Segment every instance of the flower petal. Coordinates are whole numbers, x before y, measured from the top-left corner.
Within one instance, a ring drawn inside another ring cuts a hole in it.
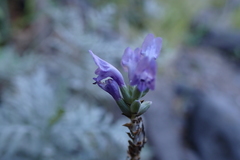
[[[117,83],[117,82],[112,79],[109,79],[104,82],[106,83],[98,82],[97,81],[98,86],[107,92],[116,100],[122,99],[121,98],[121,96],[119,91],[119,87]]]
[[[113,66],[109,63],[103,60],[97,56],[91,51],[89,51],[93,58],[95,62],[98,67],[95,72],[98,76],[98,77],[94,79],[98,82],[99,82],[104,79],[108,77],[110,77],[116,81],[119,86],[123,86],[125,85],[123,77],[121,73]]]
[[[129,47],[127,48],[126,48],[122,57],[121,64],[125,71],[129,71],[129,67],[130,69],[131,67],[133,64],[132,65],[133,54],[133,50]]]
[[[142,55],[140,53],[141,49],[140,48],[136,48],[134,51],[129,47],[125,49],[124,54],[122,58],[122,59],[121,63],[125,71],[129,72],[128,73],[129,80],[131,81],[132,77],[133,79],[134,73],[135,71],[139,61],[140,60]]]
[[[155,60],[158,56],[162,46],[162,38],[159,37],[155,38],[153,34],[148,34],[143,43],[141,49],[142,47],[142,49],[141,53],[150,58],[151,60],[151,58],[155,58]]]
[[[138,89],[141,91],[145,91],[147,89],[151,89],[153,90],[155,86],[155,81],[157,66],[156,61],[153,59],[152,59],[149,61],[147,57],[145,57],[140,61],[133,77],[132,81],[130,81],[130,85],[135,86],[133,85],[137,85]]]

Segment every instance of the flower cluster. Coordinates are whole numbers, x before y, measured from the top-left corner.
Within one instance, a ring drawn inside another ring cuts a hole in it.
[[[122,58],[121,65],[123,66],[124,70],[128,72],[129,85],[125,84],[122,74],[113,66],[107,62],[103,60],[97,56],[91,51],[89,51],[98,67],[94,73],[98,76],[94,79],[96,84],[101,88],[107,92],[114,98],[124,115],[128,116],[126,117],[138,116],[142,114],[150,107],[151,103],[150,101],[140,101],[139,99],[145,95],[149,90],[149,89],[153,90],[155,86],[155,79],[157,70],[157,66],[156,59],[158,56],[161,49],[162,44],[162,40],[159,36],[155,38],[153,34],[148,34],[143,43],[141,48],[137,48],[133,50],[129,47],[125,49],[124,54]]]

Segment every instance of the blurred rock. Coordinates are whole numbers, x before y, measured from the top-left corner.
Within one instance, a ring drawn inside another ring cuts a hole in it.
[[[201,159],[206,160],[224,160],[228,159],[235,160],[240,160],[240,125],[240,112],[235,108],[231,106],[224,105],[223,103],[215,103],[210,102],[204,95],[197,91],[182,87],[178,87],[176,91],[178,95],[186,101],[187,101],[186,107],[185,118],[185,132],[184,137],[188,147],[195,151],[195,152]]]
[[[205,10],[193,19],[190,28],[191,39],[192,43],[199,45],[211,47],[218,49],[224,55],[229,59],[234,62],[236,62],[239,67],[240,65],[240,49],[239,45],[240,39],[240,30],[238,30],[232,26],[231,21],[229,20],[232,13],[232,10],[226,6],[225,8],[213,9],[213,8],[206,10]]]

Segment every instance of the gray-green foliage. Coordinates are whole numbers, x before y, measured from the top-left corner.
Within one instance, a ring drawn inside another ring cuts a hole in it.
[[[5,87],[1,87],[0,122],[0,159],[7,160],[19,159],[30,160],[47,159],[45,160],[78,159],[90,160],[101,159],[123,159],[126,157],[127,141],[126,129],[121,125],[124,124],[123,120],[119,120],[113,124],[112,119],[112,115],[101,108],[96,106],[83,96],[95,98],[93,86],[91,80],[94,75],[93,71],[95,67],[88,56],[87,50],[102,38],[94,34],[85,34],[81,26],[83,24],[75,19],[79,17],[76,10],[68,10],[63,14],[62,10],[50,7],[43,12],[53,20],[52,28],[54,33],[57,34],[66,41],[62,41],[57,37],[51,35],[45,38],[43,42],[36,41],[37,48],[44,48],[48,56],[33,56],[32,53],[37,53],[34,47],[27,50],[29,55],[21,57],[13,50],[14,46],[2,48],[0,56],[0,85]],[[58,56],[47,51],[52,48],[57,48]],[[98,43],[98,47],[107,47],[110,43],[103,43]],[[79,95],[69,93],[68,90],[74,89]],[[72,22],[67,24],[68,21]]]
[[[46,82],[46,74],[43,68],[39,68],[30,74],[20,75],[13,78],[12,83],[15,89],[6,91],[2,97],[3,99],[0,108],[0,159],[12,160],[13,159],[27,159],[31,160],[38,159],[54,159],[58,160],[65,159],[84,159],[88,160],[101,159],[122,159],[125,155],[125,150],[127,139],[123,128],[121,125],[124,121],[119,121],[113,124],[112,123],[112,116],[106,113],[103,109],[93,106],[89,107],[88,101],[81,99],[81,104],[74,106],[67,106],[69,105],[60,106],[58,98],[52,87]],[[59,113],[59,110],[64,110],[58,119],[52,123],[52,119]]]

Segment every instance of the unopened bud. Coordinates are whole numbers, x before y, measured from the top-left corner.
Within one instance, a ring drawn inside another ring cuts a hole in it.
[[[151,101],[145,101],[141,104],[138,114],[137,112],[137,116],[139,116],[146,112],[148,109],[148,107],[149,109],[152,103]]]
[[[136,86],[133,90],[132,97],[132,101],[137,100],[140,98],[141,98],[143,92],[141,92]]]
[[[131,102],[131,97],[129,92],[129,88],[128,87],[124,85],[125,86],[121,86],[120,89],[122,95],[125,102],[127,102],[129,105]]]
[[[123,113],[125,115],[128,117],[131,117],[131,113],[129,108],[127,104],[121,99],[120,99],[116,101],[120,109]]]
[[[136,100],[131,104],[130,109],[130,110],[132,114],[137,114],[140,108],[141,104],[142,103],[138,100]]]

